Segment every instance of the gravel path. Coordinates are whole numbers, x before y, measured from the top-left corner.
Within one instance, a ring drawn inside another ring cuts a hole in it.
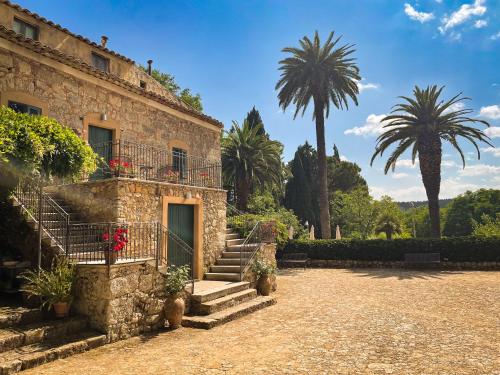
[[[312,269],[283,271],[278,278],[278,304],[209,331],[185,329],[129,339],[33,369],[26,374],[236,374],[500,374],[500,272],[437,272],[357,269],[353,270],[326,270]]]

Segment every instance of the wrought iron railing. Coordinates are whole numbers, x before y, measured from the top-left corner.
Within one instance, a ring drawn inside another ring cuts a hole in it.
[[[40,238],[38,251],[40,263],[41,253],[41,237],[43,233],[47,234],[60,250],[61,255],[66,255],[72,262],[88,264],[105,264],[109,266],[117,262],[126,262],[142,260],[154,260],[157,268],[164,265],[173,265],[177,266],[188,265],[191,271],[191,277],[194,281],[194,253],[192,248],[178,236],[157,222],[139,223],[118,223],[114,222],[98,223],[75,223],[70,221],[70,214],[53,199],[41,189],[41,185],[37,180],[23,179],[14,190],[14,198],[21,206],[26,214],[38,225]]]
[[[261,231],[262,222],[258,221],[254,226],[246,238],[240,248],[240,281],[242,281],[255,256],[260,249],[262,245],[262,229]]]
[[[222,188],[221,162],[217,161],[211,161],[206,158],[189,155],[182,151],[172,151],[165,149],[123,140],[93,144],[91,146],[96,153],[101,156],[97,171],[87,178],[92,180],[106,178],[116,177],[133,178],[150,181],[168,182],[178,184],[218,189]]]

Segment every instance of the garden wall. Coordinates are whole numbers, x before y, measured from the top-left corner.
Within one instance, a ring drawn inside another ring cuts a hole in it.
[[[108,268],[103,266],[81,265],[77,266],[77,279],[75,287],[75,299],[72,305],[74,312],[87,316],[90,322],[91,327],[106,334],[109,342],[120,340],[146,332],[157,330],[164,326],[165,322],[163,311],[164,302],[167,296],[165,290],[165,282],[162,274],[156,270],[153,265],[144,262],[115,265],[110,267],[108,276]],[[187,312],[189,310],[189,296],[185,295]]]
[[[500,238],[455,237],[457,238],[429,239],[398,239],[390,241],[384,240],[327,240],[305,241],[289,241],[278,255],[279,258],[284,253],[307,253],[312,267],[401,267],[405,265],[404,258],[406,253],[440,253],[442,262],[438,265],[428,265],[432,267],[460,269],[464,268],[473,269],[500,269]]]

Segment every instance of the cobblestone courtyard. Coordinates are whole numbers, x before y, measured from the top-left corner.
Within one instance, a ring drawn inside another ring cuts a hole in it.
[[[278,304],[209,331],[186,329],[135,338],[102,347],[86,353],[39,367],[25,374],[212,374],[466,374],[500,374],[500,272],[427,272],[392,270],[312,270],[283,271],[278,280]]]

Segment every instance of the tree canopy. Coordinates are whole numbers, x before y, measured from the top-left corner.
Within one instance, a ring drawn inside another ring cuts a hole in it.
[[[151,73],[151,77],[153,78],[164,87],[180,98],[183,102],[199,112],[203,112],[203,107],[201,98],[200,94],[192,94],[189,88],[182,89],[177,83],[174,76],[170,74],[162,72],[157,69],[152,69]],[[140,66],[139,68],[147,73],[147,68]]]

